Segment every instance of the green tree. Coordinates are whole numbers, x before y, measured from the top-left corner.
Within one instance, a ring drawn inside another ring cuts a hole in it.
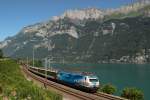
[[[114,94],[117,90],[117,88],[111,84],[107,84],[103,86],[102,87],[100,90],[102,92],[109,94]]]
[[[0,58],[4,57],[3,56],[3,52],[0,48]]]
[[[42,67],[43,65],[42,66],[42,61],[40,60],[36,60],[35,62],[35,66],[38,67]]]
[[[144,95],[142,91],[136,88],[127,88],[123,89],[123,90],[121,94],[122,97],[132,100],[144,100]]]
[[[42,61],[40,60],[34,60],[34,66],[37,67],[43,67]],[[33,66],[33,61],[32,59],[29,63],[29,65]]]

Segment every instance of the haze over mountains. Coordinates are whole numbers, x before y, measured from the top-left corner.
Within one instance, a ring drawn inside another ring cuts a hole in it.
[[[146,63],[150,62],[150,39],[149,41],[150,35],[150,4],[149,0],[144,2],[136,3],[132,5],[119,8],[115,9],[111,9],[103,10],[95,8],[89,8],[81,9],[69,10],[65,12],[60,16],[54,16],[51,20],[44,22],[39,23],[25,27],[16,35],[12,37],[9,37],[0,43],[0,48],[3,49],[5,55],[12,57],[21,58],[32,57],[32,52],[34,47],[35,53],[35,58],[40,59],[45,57],[48,55],[55,57],[64,57],[65,61],[72,62],[78,62],[101,63]]]

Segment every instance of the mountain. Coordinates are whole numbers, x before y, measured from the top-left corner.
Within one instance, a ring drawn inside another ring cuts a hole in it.
[[[64,19],[66,17],[73,20],[77,19],[77,20],[92,19],[103,18],[105,13],[104,11],[99,9],[93,8],[88,8],[86,9],[81,9],[83,10],[78,9],[72,10],[68,10],[63,14],[60,16],[55,16],[54,15],[53,20],[57,20],[56,21],[60,19]]]
[[[0,43],[0,48],[3,49],[5,55],[8,56],[18,58],[26,58],[27,56],[31,58],[33,50],[34,49],[35,54],[35,58],[40,59],[48,56],[48,55],[53,57],[55,61],[59,61],[59,58],[64,58],[65,61],[70,62],[80,62],[103,63],[150,63],[150,39],[149,41],[150,35],[150,4],[147,2],[143,2],[141,3],[136,3],[132,5],[119,8],[115,9],[110,9],[104,10],[93,8],[83,9],[69,10],[60,16],[56,16],[51,20],[44,22],[39,23],[25,27],[16,35],[12,37],[6,39]]]

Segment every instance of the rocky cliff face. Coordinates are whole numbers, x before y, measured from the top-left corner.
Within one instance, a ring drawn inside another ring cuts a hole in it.
[[[55,16],[54,19],[55,20],[64,19],[66,17],[72,19],[84,20],[85,19],[91,19],[89,18],[94,19],[103,18],[104,16],[104,12],[98,9],[94,8],[87,8],[89,9],[77,10],[79,9],[73,10],[69,10],[64,13],[64,14],[59,17]]]
[[[117,9],[102,10],[93,8],[91,8],[80,10],[70,10],[66,12],[60,16],[54,17],[53,19],[46,22],[36,24],[25,27],[16,35],[8,38],[4,41],[0,43],[0,46],[3,50],[5,55],[13,57],[20,58],[32,57],[32,52],[34,48],[35,52],[35,57],[40,59],[45,57],[49,55],[57,58],[64,57],[66,61],[71,62],[78,62],[111,63],[143,63],[150,62],[150,45],[149,47],[150,41],[149,42],[150,34],[149,36],[150,28],[150,19],[149,17],[150,7],[147,3],[143,2],[141,3],[137,3],[131,6],[127,6]]]
[[[58,21],[60,19],[64,19],[66,17],[73,20],[78,20],[93,19],[103,19],[107,16],[111,16],[113,14],[121,14],[125,15],[130,13],[133,12],[137,12],[141,11],[142,15],[143,14],[145,13],[142,11],[141,10],[146,7],[149,6],[150,2],[149,0],[142,0],[142,1],[134,3],[134,4],[122,6],[121,8],[111,9],[105,9],[105,10],[93,8],[83,9],[67,10],[65,13],[60,16],[55,16],[54,15],[53,20]],[[147,10],[145,8],[144,10],[146,10],[145,12],[146,14]],[[147,11],[149,12],[149,10]]]

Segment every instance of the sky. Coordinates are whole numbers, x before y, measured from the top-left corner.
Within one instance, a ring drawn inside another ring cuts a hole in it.
[[[11,36],[13,36],[19,32],[23,27],[34,24],[40,22],[44,21],[49,20],[54,16],[58,16],[62,14],[63,14],[63,12],[69,9],[72,9],[81,8],[79,9],[91,7],[104,9],[111,8],[117,8],[123,5],[129,4],[130,3],[135,0],[0,0],[0,41],[3,41],[6,37]]]

